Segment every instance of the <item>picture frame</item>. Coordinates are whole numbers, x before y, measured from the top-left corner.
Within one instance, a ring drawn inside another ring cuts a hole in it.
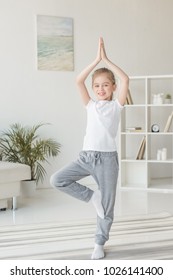
[[[74,71],[74,57],[73,34],[73,18],[55,16],[37,15],[37,70],[58,71]]]

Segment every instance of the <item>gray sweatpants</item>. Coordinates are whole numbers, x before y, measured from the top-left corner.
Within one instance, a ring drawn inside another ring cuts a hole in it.
[[[88,202],[91,198],[93,194],[93,190],[77,182],[79,180],[87,176],[91,175],[95,180],[101,193],[102,197],[102,204],[104,209],[105,215],[104,220],[97,216],[97,224],[95,240],[96,244],[103,245],[109,238],[109,232],[113,221],[114,213],[114,209],[116,189],[119,166],[118,161],[118,157],[117,152],[104,152],[86,151],[82,151],[79,155],[78,159],[61,169],[51,176],[50,181],[51,185],[56,188],[78,199]]]

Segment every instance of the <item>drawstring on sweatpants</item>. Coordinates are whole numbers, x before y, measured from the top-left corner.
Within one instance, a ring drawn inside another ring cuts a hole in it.
[[[80,153],[80,157],[82,161],[84,161],[86,163],[92,163],[92,164],[93,169],[96,165],[96,164],[100,164],[101,162],[101,153],[99,152],[86,152],[84,151]]]
[[[96,152],[96,154],[95,152],[93,156],[95,156],[91,159],[93,159],[93,165],[92,163],[93,168],[94,168],[96,164],[100,164],[101,162],[101,154],[98,152]]]

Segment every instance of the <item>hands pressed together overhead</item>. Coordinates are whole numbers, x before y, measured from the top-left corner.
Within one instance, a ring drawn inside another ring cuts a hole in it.
[[[107,59],[107,57],[105,49],[104,42],[102,37],[100,37],[99,40],[98,49],[97,58],[100,63],[101,60],[105,61],[103,60]]]
[[[122,105],[124,105],[128,91],[128,87],[129,79],[126,73],[109,59],[108,58],[106,54],[104,42],[102,37],[100,37],[99,40],[97,53],[96,57],[89,65],[85,67],[77,77],[76,81],[84,103],[85,105],[89,102],[90,98],[87,88],[85,84],[85,81],[88,76],[99,63],[101,61],[103,61],[112,72],[114,73],[115,77],[119,79],[121,84],[118,97],[119,103]]]

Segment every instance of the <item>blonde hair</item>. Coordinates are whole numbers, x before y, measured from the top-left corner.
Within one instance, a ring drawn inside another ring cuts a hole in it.
[[[107,68],[100,68],[96,70],[95,70],[93,74],[92,75],[92,85],[93,85],[95,78],[102,74],[107,74],[108,79],[112,82],[113,85],[116,84],[115,76],[114,75],[112,71]]]

